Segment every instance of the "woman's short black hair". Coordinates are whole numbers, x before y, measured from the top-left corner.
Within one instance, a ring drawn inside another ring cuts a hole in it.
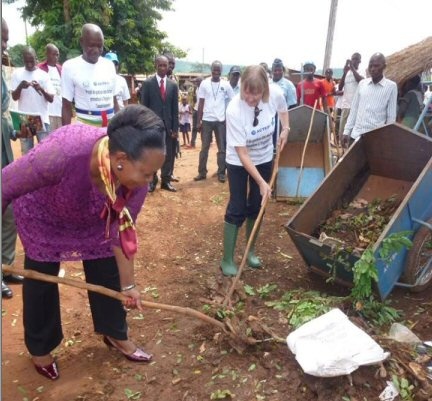
[[[163,121],[150,109],[141,105],[129,105],[120,111],[110,120],[107,131],[109,139],[109,152],[112,153],[119,151],[125,152],[128,157],[132,160],[136,160],[140,159],[144,150],[149,149],[164,149],[165,145],[165,129]]]

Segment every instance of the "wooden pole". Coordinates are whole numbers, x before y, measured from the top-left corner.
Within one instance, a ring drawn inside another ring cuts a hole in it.
[[[25,270],[9,267],[11,266],[3,266],[3,272],[21,275],[27,279],[38,280],[58,284],[62,284],[98,293],[118,300],[123,303],[130,298],[120,292],[98,285],[91,284],[80,280],[59,277],[37,272],[33,270]],[[217,327],[232,336],[234,333],[227,331],[224,323],[191,308],[157,303],[141,300],[141,306],[148,308],[165,310],[186,315],[200,319]]]
[[[225,308],[228,304],[232,296],[240,278],[242,272],[246,264],[248,254],[257,231],[261,223],[269,198],[268,196],[262,205],[261,205],[259,213],[255,222],[251,233],[248,240],[243,257],[236,276],[234,279],[232,284],[223,301],[223,305]],[[277,175],[280,155],[280,147],[278,147],[275,159],[271,178],[269,184],[270,188],[273,189]]]
[[[313,127],[314,115],[316,110],[318,99],[316,99],[314,105],[312,113],[311,118],[310,124],[305,143],[302,153],[301,161],[300,166],[300,170],[297,185],[295,198],[296,197],[297,199],[298,195],[301,181],[303,173],[303,169],[304,161],[306,150],[311,132]]]
[[[332,54],[333,40],[336,21],[336,17],[337,11],[338,0],[332,0],[330,9],[328,25],[328,29],[326,43],[324,59],[323,68],[323,75],[326,69],[330,67],[330,63]]]

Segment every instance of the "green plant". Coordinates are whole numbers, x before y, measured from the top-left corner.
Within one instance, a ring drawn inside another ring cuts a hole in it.
[[[331,297],[323,295],[316,291],[293,290],[285,293],[282,296],[279,300],[265,302],[266,306],[272,307],[276,310],[285,311],[289,319],[289,324],[295,328],[327,312],[336,305],[343,302],[346,298],[338,297]]]
[[[230,398],[234,398],[234,394],[232,394],[230,390],[227,389],[223,390],[217,389],[217,390],[211,393],[210,399],[212,400],[216,400]]]
[[[412,231],[400,231],[402,232],[392,233],[387,237],[383,239],[381,247],[379,253],[381,258],[388,263],[391,261],[393,255],[398,252],[405,246],[409,250],[412,246],[412,241],[408,238],[412,235]]]
[[[210,313],[212,308],[211,307],[209,304],[204,304],[202,307],[203,313],[208,314]]]
[[[378,281],[378,272],[376,266],[376,260],[372,249],[368,247],[363,253],[360,259],[354,264],[353,271],[354,276],[353,279],[353,283],[354,285],[351,294],[355,300],[364,299],[370,296],[372,292],[372,287],[373,283]]]
[[[336,278],[337,274],[337,267],[342,265],[345,270],[350,271],[351,269],[351,265],[349,260],[352,250],[345,248],[341,246],[336,246],[338,247],[333,248],[329,255],[322,255],[323,260],[328,260],[326,265],[329,269],[330,274],[326,281],[327,282],[334,282]]]
[[[331,309],[330,306],[321,303],[316,301],[311,300],[307,300],[298,303],[295,309],[290,318],[289,323],[295,328],[299,327],[305,323],[327,312]]]
[[[363,253],[359,260],[354,265],[353,272],[354,276],[353,280],[354,286],[351,294],[356,301],[365,299],[371,296],[372,292],[372,286],[374,282],[378,282],[378,271],[376,266],[377,260],[371,247],[368,247]],[[383,239],[379,252],[379,259],[388,265],[392,262],[393,256],[404,247],[409,249],[412,245],[412,241],[408,237],[413,232],[409,231],[400,231],[402,232],[393,233]]]
[[[401,319],[401,311],[398,310],[390,306],[390,301],[381,302],[377,300],[371,295],[368,299],[361,301],[356,302],[356,309],[367,319],[373,322],[377,326],[381,326],[390,324],[396,321]]]
[[[269,296],[273,291],[277,289],[277,285],[275,284],[267,284],[257,289],[257,291],[260,297],[264,299],[269,297]]]
[[[139,391],[135,391],[128,388],[127,387],[124,391],[126,396],[128,400],[139,400],[141,397],[141,392]]]
[[[247,295],[251,296],[255,296],[256,294],[254,287],[251,286],[246,284],[245,286],[244,284],[244,290]]]
[[[223,320],[228,317],[228,318],[233,316],[235,314],[231,311],[226,309],[218,309],[216,312],[216,319]]]
[[[398,391],[400,396],[402,400],[407,401],[413,401],[414,397],[413,393],[414,385],[410,384],[408,380],[404,378],[399,379],[398,376],[394,375],[392,377],[392,381],[394,385]]]

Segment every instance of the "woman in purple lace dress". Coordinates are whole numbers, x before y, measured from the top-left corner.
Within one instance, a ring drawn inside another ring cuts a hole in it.
[[[134,283],[134,254],[137,248],[135,221],[145,199],[148,184],[164,161],[163,123],[153,112],[143,106],[133,105],[122,110],[111,120],[107,129],[78,124],[65,126],[56,131],[29,153],[2,170],[2,205],[3,211],[11,202],[15,213],[17,227],[25,252],[24,268],[57,276],[61,261],[82,260],[87,282],[123,292],[129,299],[126,306],[141,309],[140,294]],[[23,287],[23,315],[25,335],[25,342],[37,371],[51,380],[58,379],[58,368],[51,354],[52,350],[59,345],[63,337],[61,323],[58,285],[35,280],[25,279]],[[138,362],[148,362],[152,357],[128,339],[126,313],[121,302],[99,294],[88,292],[95,331],[103,335],[103,341],[110,347],[114,347],[130,360]]]

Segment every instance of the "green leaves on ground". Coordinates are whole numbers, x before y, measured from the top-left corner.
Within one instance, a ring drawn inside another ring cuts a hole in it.
[[[127,400],[139,400],[141,397],[141,392],[139,391],[135,391],[128,388],[127,387],[124,391],[125,394],[127,398]]]
[[[294,328],[298,328],[303,324],[327,312],[332,308],[343,302],[346,298],[334,297],[323,295],[316,291],[293,290],[285,293],[283,295],[279,300],[265,302],[266,305],[275,309],[276,310],[286,312],[289,320],[289,324]]]
[[[234,398],[235,396],[230,390],[226,389],[222,390],[219,389],[211,393],[210,399],[213,400],[218,400],[223,399]]]

